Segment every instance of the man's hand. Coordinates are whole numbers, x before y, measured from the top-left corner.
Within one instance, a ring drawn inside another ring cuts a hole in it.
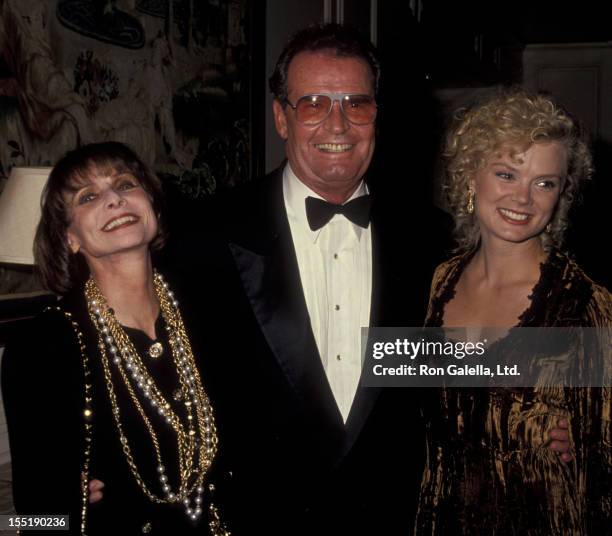
[[[89,503],[93,504],[102,500],[103,496],[102,488],[106,485],[101,481],[97,479],[90,480],[88,485],[89,489]]]
[[[555,429],[551,430],[550,435],[551,440],[548,445],[548,448],[559,454],[560,459],[564,462],[568,462],[572,461],[574,457],[570,452],[569,429],[568,431],[569,424],[567,419],[560,419]]]

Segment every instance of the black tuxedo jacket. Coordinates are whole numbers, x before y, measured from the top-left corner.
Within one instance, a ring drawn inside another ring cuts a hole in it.
[[[235,534],[405,534],[411,531],[423,464],[424,439],[419,414],[420,394],[414,389],[359,388],[345,426],[326,377],[311,328],[282,193],[282,168],[265,177],[216,200],[201,216],[212,221],[207,225],[220,231],[188,240],[182,233],[181,244],[189,248],[189,263],[183,252],[171,261],[184,269],[180,281],[189,284],[194,309],[185,311],[202,319],[202,371],[215,408],[221,445],[230,461],[234,494],[233,515]],[[371,322],[373,326],[422,326],[432,273],[442,249],[439,237],[444,232],[444,220],[439,214],[427,213],[405,200],[378,199],[373,191],[372,228],[373,268]],[[201,229],[196,220],[186,219],[191,230]]]

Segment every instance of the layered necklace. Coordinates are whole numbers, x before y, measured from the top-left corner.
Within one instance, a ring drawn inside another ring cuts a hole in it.
[[[216,454],[218,441],[212,408],[203,387],[180,313],[177,301],[160,274],[154,273],[154,287],[168,334],[172,358],[179,384],[178,408],[173,408],[164,396],[135,347],[116,318],[94,280],[90,278],[84,287],[90,317],[98,333],[98,342],[107,390],[117,431],[126,460],[137,483],[147,497],[155,503],[183,503],[186,515],[195,522],[202,516],[202,498],[205,476]],[[153,486],[144,482],[134,457],[122,421],[122,411],[116,395],[115,382],[123,382],[133,406],[137,410],[152,441],[158,478],[158,492],[153,491]],[[159,425],[154,426],[146,410],[147,406],[150,412],[158,413],[167,429],[160,433],[170,433],[176,438],[179,473],[178,487],[172,487],[168,479],[158,440]]]

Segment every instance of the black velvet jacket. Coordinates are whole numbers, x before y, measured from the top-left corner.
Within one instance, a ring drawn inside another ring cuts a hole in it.
[[[9,343],[2,365],[2,386],[11,448],[14,500],[17,512],[21,514],[70,514],[70,534],[81,534],[81,520],[86,519],[86,534],[206,534],[208,524],[206,514],[197,525],[187,519],[182,504],[172,505],[153,504],[145,495],[132,476],[114,422],[97,345],[98,339],[87,312],[82,289],[68,295],[29,323]],[[123,423],[134,458],[144,480],[155,493],[162,494],[156,471],[156,460],[151,440],[125,389],[116,382],[116,390]],[[223,455],[221,447],[206,484],[203,506],[205,515],[210,501],[223,511],[221,496],[226,493],[228,474],[223,469]],[[178,480],[176,441],[172,435],[163,433],[169,428],[160,416],[151,412],[150,418],[158,433],[162,454],[170,483]],[[172,391],[178,387],[178,380],[169,355],[148,363],[163,392],[172,400]],[[87,467],[85,451],[91,445],[88,477],[102,480],[105,484],[103,500],[92,506],[83,501],[81,475]],[[130,329],[129,334],[137,349],[142,352],[152,343],[144,333]],[[202,350],[197,340],[197,332],[183,315],[197,361]],[[168,353],[167,335],[161,315],[155,328]],[[90,385],[92,416],[85,419],[85,384]],[[86,517],[83,518],[82,506],[86,506]],[[86,424],[92,424],[91,432],[86,430]],[[77,333],[81,333],[82,348]],[[213,484],[214,492],[207,485]]]

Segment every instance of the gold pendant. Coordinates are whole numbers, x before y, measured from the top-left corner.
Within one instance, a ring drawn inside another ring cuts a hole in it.
[[[163,353],[163,345],[159,342],[155,342],[155,343],[151,345],[148,351],[149,356],[154,359],[156,359],[160,357]]]

